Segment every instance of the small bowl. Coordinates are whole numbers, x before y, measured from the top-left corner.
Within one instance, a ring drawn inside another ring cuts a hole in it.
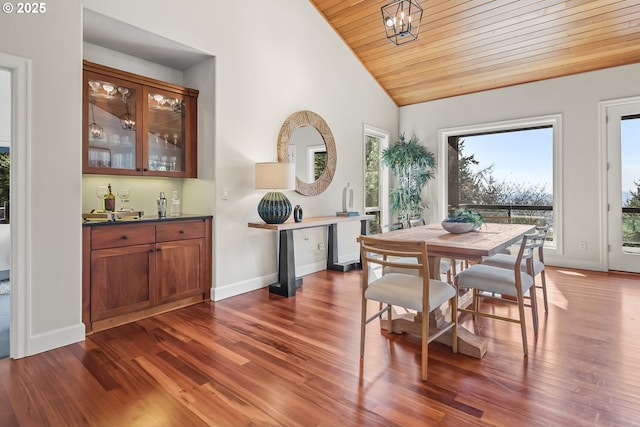
[[[441,224],[444,230],[450,233],[458,234],[472,231],[474,228],[474,224],[469,222],[451,222],[444,220]]]

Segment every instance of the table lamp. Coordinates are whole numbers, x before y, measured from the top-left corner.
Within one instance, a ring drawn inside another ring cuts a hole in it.
[[[295,189],[295,163],[267,162],[267,163],[255,163],[255,189],[262,190],[268,190],[267,194],[262,198],[257,208],[259,215],[266,223],[273,224],[277,224],[284,223],[289,217],[292,211],[292,207],[290,202],[284,194],[276,190],[290,190]]]

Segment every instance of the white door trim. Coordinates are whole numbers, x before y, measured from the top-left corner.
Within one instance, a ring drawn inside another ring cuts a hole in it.
[[[10,208],[11,228],[11,310],[10,333],[10,358],[21,358],[30,354],[30,335],[31,267],[30,248],[31,234],[31,202],[30,168],[31,164],[31,136],[29,127],[31,106],[31,61],[26,59],[6,54],[0,52],[0,67],[10,70],[12,91],[11,108],[12,113],[11,128],[11,161],[10,172],[11,180],[10,189],[11,199]]]
[[[604,203],[601,203],[601,258],[604,271],[610,270],[609,249],[609,211],[608,207],[609,203],[609,144],[608,114],[610,108],[634,104],[640,104],[640,96],[609,100],[599,102],[600,151],[601,189],[601,199]]]

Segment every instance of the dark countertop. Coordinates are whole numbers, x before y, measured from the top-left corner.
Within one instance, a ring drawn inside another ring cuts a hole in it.
[[[115,221],[99,220],[82,220],[82,226],[114,226],[126,224],[164,222],[199,219],[212,219],[213,215],[195,214],[182,214],[179,216],[167,216],[166,218],[160,219],[157,215],[144,215],[138,219],[123,219]]]

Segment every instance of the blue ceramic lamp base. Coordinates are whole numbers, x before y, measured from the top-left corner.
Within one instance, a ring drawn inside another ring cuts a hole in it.
[[[273,224],[280,224],[285,222],[291,214],[292,210],[292,206],[290,202],[282,192],[268,192],[260,201],[257,208],[259,215],[266,223]]]

